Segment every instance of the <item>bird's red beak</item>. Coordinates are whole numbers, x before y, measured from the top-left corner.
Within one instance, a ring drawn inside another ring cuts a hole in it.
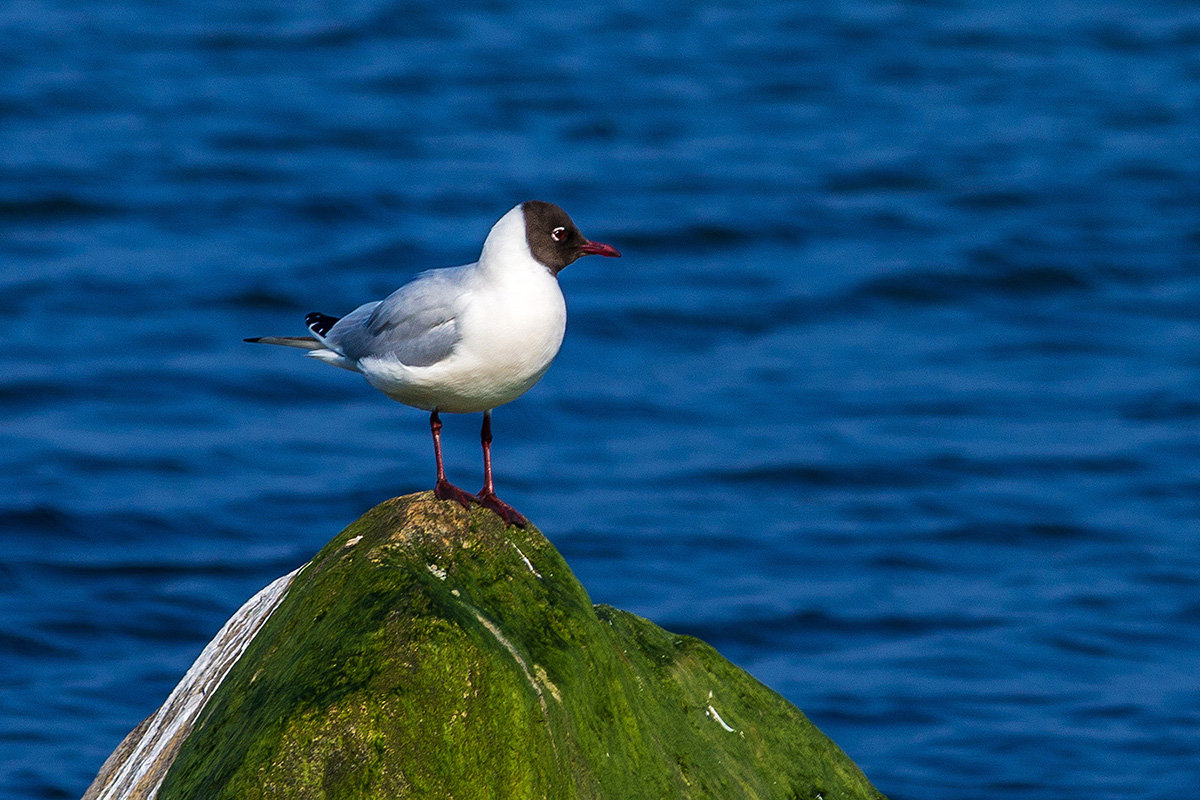
[[[609,257],[622,257],[618,250],[610,245],[598,242],[588,241],[580,247],[581,252],[585,254],[594,254]]]

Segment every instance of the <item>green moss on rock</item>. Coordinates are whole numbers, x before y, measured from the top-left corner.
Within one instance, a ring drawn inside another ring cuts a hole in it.
[[[882,798],[845,754],[785,700],[694,638],[671,634],[639,617],[603,605],[595,608],[554,547],[536,529],[505,528],[491,511],[465,509],[423,493],[390,500],[371,510],[330,542],[295,579],[285,598],[208,704],[159,789],[160,800],[291,798],[330,800],[370,798],[550,798],[661,799],[676,798],[775,798],[786,799]]]

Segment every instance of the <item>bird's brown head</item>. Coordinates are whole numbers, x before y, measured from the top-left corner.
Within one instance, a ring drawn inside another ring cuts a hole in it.
[[[566,212],[554,203],[533,200],[523,203],[522,208],[525,218],[526,236],[530,251],[535,258],[555,275],[582,256],[592,254],[610,257],[620,257],[620,253],[611,245],[590,241],[581,233]]]

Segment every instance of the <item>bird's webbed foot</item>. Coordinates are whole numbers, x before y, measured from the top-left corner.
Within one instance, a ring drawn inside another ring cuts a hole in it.
[[[480,505],[493,511],[508,525],[524,528],[528,526],[528,520],[514,508],[498,498],[495,493],[484,490],[477,494],[474,499]]]
[[[471,502],[475,499],[473,495],[441,478],[436,484],[434,491],[435,497],[442,500],[451,500],[456,501],[462,504],[464,508],[469,508]]]

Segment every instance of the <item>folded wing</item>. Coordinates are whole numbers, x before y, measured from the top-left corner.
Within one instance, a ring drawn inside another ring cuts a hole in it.
[[[400,363],[413,367],[431,366],[450,356],[461,337],[457,322],[459,309],[469,296],[456,274],[466,267],[428,271],[381,301],[365,304],[336,322],[322,339],[326,347],[354,361],[366,358],[396,358]]]

